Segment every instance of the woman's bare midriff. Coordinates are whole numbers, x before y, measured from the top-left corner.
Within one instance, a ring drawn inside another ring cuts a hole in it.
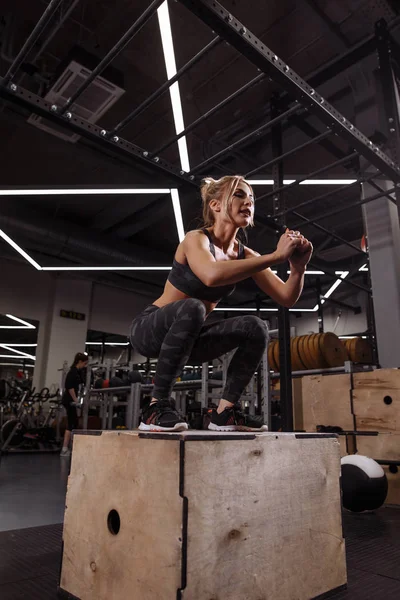
[[[162,307],[170,303],[175,302],[181,300],[191,298],[176,288],[168,281],[167,281],[165,285],[164,291],[162,295],[155,301],[153,303],[155,306]],[[204,304],[206,309],[207,315],[216,307],[218,303],[214,303],[205,300],[201,300]]]

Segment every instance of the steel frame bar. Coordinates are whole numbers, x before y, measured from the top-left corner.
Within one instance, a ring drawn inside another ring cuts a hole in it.
[[[370,295],[372,294],[371,289],[368,288],[354,282],[349,279],[349,276],[343,279],[339,276],[333,270],[325,268],[324,265],[321,269],[321,265],[311,261],[309,263],[310,266],[324,271],[325,275],[329,275],[336,280],[340,279],[344,284],[351,286],[360,290]]]
[[[292,382],[292,371],[290,341],[290,318],[289,309],[279,304],[278,309],[279,349],[281,384],[281,389],[280,393],[281,407],[282,427],[283,431],[293,431],[294,424],[293,417]],[[276,122],[271,131],[272,141],[272,155],[277,159],[274,164],[272,171],[274,182],[274,188],[282,187],[284,175],[284,166],[281,158],[283,150],[282,120],[279,119],[280,111],[274,98],[271,103],[271,116]],[[287,278],[287,267],[286,262],[278,265],[277,271],[280,278],[285,281]],[[274,200],[274,211],[278,211],[281,204],[284,200],[284,193],[279,191]]]
[[[216,37],[193,57],[171,78],[162,85],[125,118],[113,128],[109,135],[112,135],[121,132],[130,122],[141,114],[163,94],[191,68],[205,56],[209,52],[222,42],[221,38]]]
[[[45,10],[40,19],[10,66],[1,83],[5,86],[10,82],[11,82],[17,71],[32,49],[34,45],[56,12],[63,0],[51,0]]]
[[[333,133],[329,128],[327,131],[322,133],[314,138],[290,150],[283,154],[279,157],[275,158],[268,162],[263,164],[256,168],[246,174],[246,178],[248,178],[263,170],[275,165],[276,163],[281,161],[306,148],[325,139]]]
[[[346,245],[359,253],[365,254],[363,250],[359,248],[347,240],[346,240],[331,230],[324,227],[317,223],[310,223],[310,225],[322,232],[327,234],[331,236],[338,241],[345,245]],[[299,218],[307,218],[296,212],[296,211],[292,213]]]
[[[250,141],[262,133],[270,129],[299,110],[299,105],[295,105],[277,117],[272,119],[257,129],[243,137],[224,149],[194,167],[190,173],[194,174],[205,169],[205,167],[214,162],[229,154],[234,150]]]
[[[292,207],[286,210],[283,214],[278,216],[286,216],[300,209],[330,197],[358,186],[362,184],[370,181],[371,179],[376,178],[379,173],[374,173],[368,177],[364,177],[357,181],[353,183],[336,188],[324,194],[315,197],[305,201],[299,204],[295,207]]]
[[[372,180],[368,183],[378,191],[384,193],[385,197],[391,202],[395,204],[396,204],[396,200],[394,199],[384,190]]]
[[[316,281],[317,302],[318,308],[317,312],[318,318],[318,323],[319,333],[323,333],[324,331],[324,316],[323,312],[322,293],[321,279],[317,276]]]
[[[104,58],[92,72],[89,76],[68,100],[60,110],[60,113],[63,114],[71,107],[80,95],[85,91],[98,75],[106,69],[116,57],[128,44],[133,38],[143,27],[155,13],[164,0],[153,0],[153,1],[142,14],[107,54]]]
[[[304,217],[305,221],[303,223],[297,224],[292,227],[295,229],[300,226],[303,227],[309,224],[313,224],[320,220],[339,214],[347,209],[363,205],[380,198],[388,194],[395,193],[398,188],[394,187],[382,193],[379,193],[370,197],[360,200],[345,206],[323,214],[322,215],[318,215],[312,219]]]
[[[157,155],[178,141],[181,137],[185,136],[218,111],[247,91],[265,79],[265,74],[260,74],[246,84],[238,90],[222,101],[200,117],[184,129],[181,133],[176,135],[151,154],[153,155]]]
[[[396,182],[400,182],[400,167],[330,104],[260,40],[250,32],[220,4],[215,0],[180,0],[186,7],[250,61],[283,87],[288,93],[321,119],[330,128],[381,171],[390,179]]]
[[[312,178],[327,172],[331,169],[344,164],[358,156],[358,152],[354,152],[313,172],[290,184],[282,187],[282,190],[291,191],[305,181]],[[276,192],[272,191],[257,197],[258,201],[266,199],[273,196]],[[275,191],[281,191],[279,188]]]
[[[134,159],[173,177],[175,181],[197,187],[198,183],[195,178],[160,158],[156,161],[149,157],[149,152],[134,144],[117,136],[107,140],[105,130],[95,124],[90,123],[79,116],[69,113],[64,116],[60,115],[56,107],[41,97],[19,86],[14,89],[9,84],[6,88],[2,85],[3,81],[0,77],[0,97],[12,102],[61,126],[73,131],[107,150],[112,154],[122,156],[130,161]]]

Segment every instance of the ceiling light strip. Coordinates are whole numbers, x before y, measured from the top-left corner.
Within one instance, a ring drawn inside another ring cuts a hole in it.
[[[171,189],[171,196],[173,207],[176,224],[178,233],[179,242],[182,242],[185,236],[183,221],[180,202],[179,193],[177,189]]]
[[[118,188],[114,189],[100,188],[93,188],[89,189],[81,188],[65,188],[59,189],[0,189],[0,196],[63,196],[90,195],[128,195],[151,194],[167,194],[171,191],[167,188]]]
[[[28,358],[33,359],[31,360],[36,360],[36,357],[27,353],[15,349],[5,344],[1,344],[0,347],[13,353],[18,355],[18,357],[22,356]]]
[[[41,266],[32,258],[17,244],[7,235],[4,231],[0,230],[0,237],[5,241],[24,258],[33,266],[38,270],[41,270]]]
[[[20,323],[26,327],[24,328],[31,329],[36,329],[36,327],[30,323],[27,322],[15,316],[10,314],[8,314],[4,315],[8,318]]]
[[[177,73],[174,48],[173,42],[171,25],[167,0],[157,10],[158,15],[161,38],[168,80],[174,77]],[[178,135],[185,129],[183,115],[180,93],[179,84],[177,80],[169,89],[175,125],[176,134]],[[190,166],[186,138],[184,136],[178,140],[178,147],[182,169],[188,173],[190,170]]]

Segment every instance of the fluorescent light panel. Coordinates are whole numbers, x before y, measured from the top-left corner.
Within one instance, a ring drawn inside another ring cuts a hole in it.
[[[311,179],[307,180],[301,181],[299,185],[349,185],[353,183],[357,182],[357,179],[324,179],[316,180]],[[260,185],[273,185],[275,180],[269,179],[256,179],[254,180],[250,179],[246,180],[253,186]],[[287,179],[282,181],[284,185],[290,185],[298,181],[294,179]]]
[[[129,346],[129,342],[121,343],[117,343],[107,342],[103,345],[110,346]],[[103,344],[103,342],[87,342],[84,344],[89,345],[98,345],[102,346]]]
[[[144,194],[168,194],[171,190],[164,188],[142,188],[124,188],[108,189],[99,188],[89,189],[66,188],[62,189],[20,189],[0,190],[0,196],[40,196],[49,195],[53,196],[66,195],[121,195]]]
[[[233,312],[255,312],[259,309],[255,308],[232,307],[227,308],[215,308],[214,311]],[[315,312],[316,308],[298,308],[296,309],[292,308],[288,311],[295,312]],[[278,312],[278,308],[261,308],[259,312]]]
[[[43,267],[42,270],[45,271],[170,271],[172,266],[160,267],[138,267],[116,266],[72,266],[68,267]]]
[[[185,236],[183,222],[181,209],[180,202],[179,193],[177,189],[171,189],[171,196],[174,212],[178,233],[179,242],[182,242]]]
[[[157,10],[158,14],[159,24],[165,63],[168,80],[175,76],[177,72],[171,25],[167,0]],[[179,82],[175,82],[169,89],[175,125],[176,135],[180,134],[184,129],[184,123],[181,99],[180,97]],[[178,147],[182,169],[188,173],[190,170],[190,166],[187,148],[186,136],[178,139]]]
[[[34,368],[35,365],[30,364],[16,363],[0,363],[0,366],[8,366],[32,368]],[[6,356],[0,355],[1,358],[8,358],[8,356]]]
[[[37,328],[33,325],[19,318],[9,314],[5,314],[6,317],[22,324],[23,325],[17,326],[3,326],[5,325],[0,326],[0,329],[35,329]]]
[[[13,348],[16,347],[37,347],[38,344],[34,343],[36,344],[31,343],[25,344],[19,344],[21,343],[16,344],[12,343],[13,344],[7,343],[6,344],[6,345]],[[0,347],[4,345],[4,344],[0,343]]]
[[[18,355],[18,357],[22,357],[21,356],[32,359],[32,360],[36,360],[36,357],[33,355],[28,354],[19,350],[17,350],[5,344],[1,344],[0,347],[10,351],[11,352]],[[13,355],[9,355],[10,358]]]
[[[7,235],[4,231],[0,230],[0,237],[4,239],[8,244],[22,256],[33,266],[38,270],[41,270],[41,266],[32,258],[17,244]]]

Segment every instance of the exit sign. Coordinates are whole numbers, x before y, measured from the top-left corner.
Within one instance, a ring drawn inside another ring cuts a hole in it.
[[[85,314],[74,311],[66,310],[60,310],[60,316],[64,318],[72,319],[82,321],[86,320],[85,319]]]

